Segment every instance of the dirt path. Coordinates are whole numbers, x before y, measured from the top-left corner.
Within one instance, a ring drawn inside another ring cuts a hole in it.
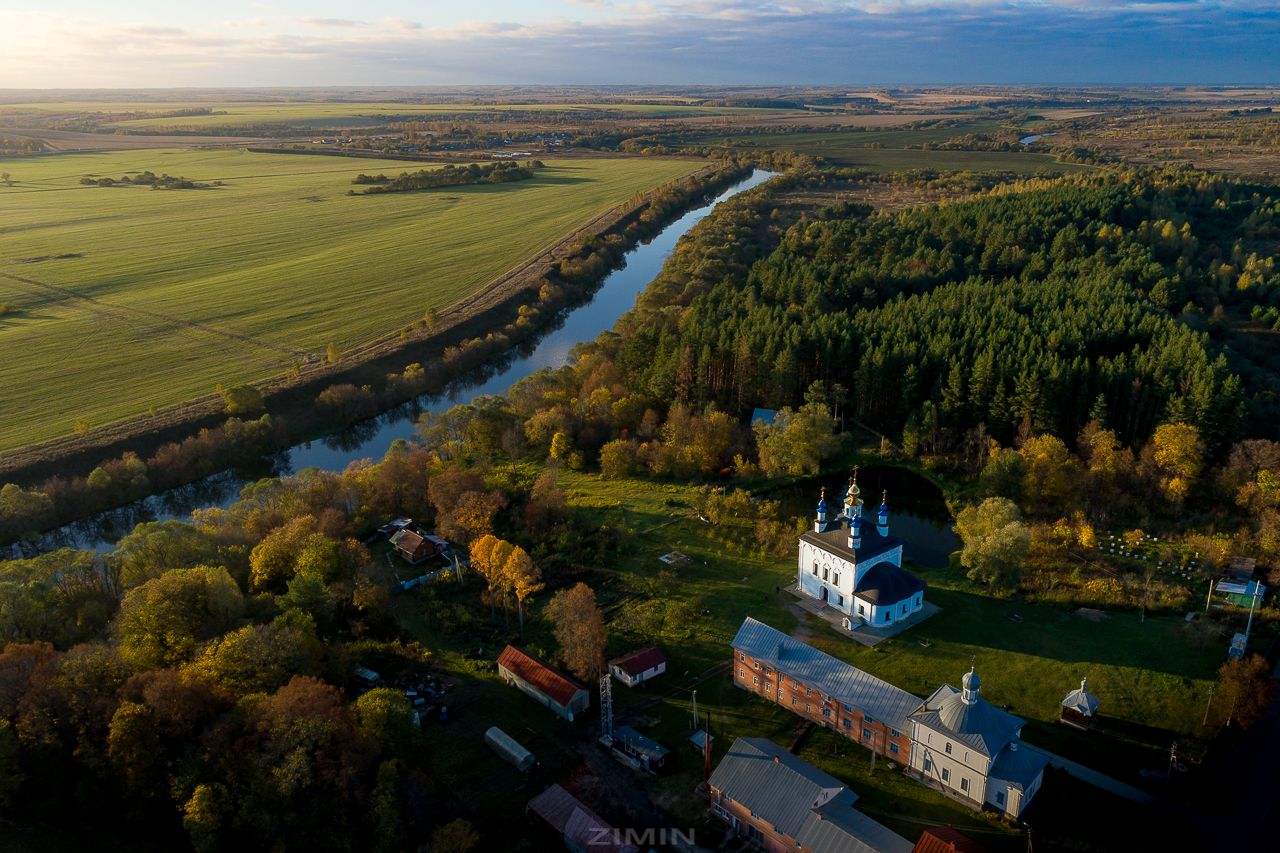
[[[789,603],[787,606],[788,610],[796,617],[797,623],[795,628],[791,634],[793,638],[806,643],[810,641],[813,635],[813,631],[808,622],[808,613],[796,603]]]

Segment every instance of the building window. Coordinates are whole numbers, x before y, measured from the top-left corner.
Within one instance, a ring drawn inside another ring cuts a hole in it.
[[[824,581],[829,580],[829,569],[826,567],[823,568],[822,576]]]
[[[793,697],[792,696],[791,703],[794,706],[796,706],[798,701],[797,698]]]
[[[871,740],[872,736],[872,731],[868,728],[864,727],[862,730],[862,735],[863,739]]]
[[[883,620],[881,621],[888,622],[890,619],[890,613],[886,610],[883,615]]]
[[[813,564],[812,574],[817,577],[819,567],[818,562],[815,561]]]
[[[745,662],[745,654],[740,653],[740,662]]]
[[[870,715],[864,712],[863,717],[864,715],[864,722],[869,724],[875,722],[874,718]]]
[[[853,710],[851,706],[847,704],[842,705],[843,709],[846,713],[852,713]]]
[[[745,679],[745,670],[741,669],[740,669],[738,673],[740,679]]]
[[[950,772],[948,768],[942,768],[941,775],[942,781],[946,782],[949,781]]]
[[[960,789],[964,792],[968,792],[969,788],[969,781],[967,777],[961,779],[960,784]]]
[[[950,741],[945,744],[945,751],[949,756],[952,752],[952,745]]]
[[[890,743],[889,748],[890,753],[897,754],[899,751],[899,746],[895,743]]]
[[[852,727],[852,720],[848,718],[844,718],[843,723],[844,727],[848,729]]]
[[[753,684],[758,686],[759,682],[759,677],[754,677],[753,680]]]
[[[838,593],[837,596],[837,605],[839,606],[843,606],[843,595]]]
[[[832,715],[829,708],[823,708],[823,716],[828,718]]]
[[[891,737],[895,738],[899,737],[901,733],[896,729],[891,729]]]
[[[927,773],[932,770],[932,762],[930,758],[926,756],[923,760],[923,771]]]
[[[805,710],[806,714],[812,713],[811,712],[811,705],[807,703],[805,707]]]
[[[1003,807],[1005,804],[1005,795],[1003,791],[996,792],[995,799],[997,804]]]
[[[839,586],[840,582],[840,575],[836,572],[833,576],[832,581],[834,585]]]

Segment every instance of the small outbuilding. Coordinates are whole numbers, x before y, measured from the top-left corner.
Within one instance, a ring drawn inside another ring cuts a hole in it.
[[[629,760],[631,764],[637,768],[656,774],[663,768],[670,751],[660,744],[628,726],[617,726],[613,732],[611,748]]]
[[[497,660],[498,671],[503,680],[521,690],[563,718],[570,721],[589,707],[590,694],[583,686],[557,671],[539,658],[513,645],[507,645]]]
[[[1083,678],[1079,688],[1068,693],[1061,703],[1060,716],[1060,721],[1077,728],[1087,731],[1093,724],[1099,705],[1098,699],[1092,694],[1088,692],[1087,678]]]
[[[484,736],[485,742],[502,758],[522,772],[528,772],[536,763],[535,756],[503,731],[496,727],[489,727]]]
[[[650,647],[631,652],[609,663],[610,672],[616,679],[631,688],[665,672],[667,663],[661,651],[655,647]]]
[[[393,534],[389,540],[399,555],[412,565],[417,565],[442,552],[448,544],[443,539],[406,527]]]

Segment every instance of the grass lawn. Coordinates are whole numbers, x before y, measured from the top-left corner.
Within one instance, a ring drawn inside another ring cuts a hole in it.
[[[691,506],[694,488],[635,480],[610,481],[563,470],[558,477],[573,506],[591,511],[623,537],[616,558],[584,579],[594,587],[610,621],[610,657],[643,645],[658,644],[669,658],[668,674],[636,689],[613,686],[617,721],[632,723],[674,751],[677,771],[659,778],[622,770],[625,785],[638,787],[680,827],[694,827],[708,839],[723,831],[706,818],[705,804],[690,793],[702,777],[702,761],[689,744],[694,689],[702,725],[711,713],[717,763],[736,736],[763,736],[789,746],[798,731],[799,717],[734,687],[727,669],[729,642],[747,614],[788,632],[797,626],[786,595],[774,590],[792,577],[792,560],[753,553],[746,528],[712,527],[697,520]],[[1027,739],[1104,771],[1130,773],[1174,738],[1195,733],[1220,650],[1190,646],[1177,620],[1158,618],[1139,625],[1136,616],[1120,613],[1101,623],[1085,622],[1065,609],[987,598],[950,571],[925,571],[931,599],[944,607],[939,615],[873,651],[840,637],[821,622],[809,625],[815,645],[923,697],[944,682],[956,683],[974,657],[984,678],[984,695],[1028,720]],[[490,661],[515,630],[491,627],[477,607],[479,584],[464,588],[440,586],[426,593],[434,602],[421,607],[407,598],[402,606],[406,628],[440,654],[440,662],[461,680],[458,695],[481,721],[435,732],[441,764],[476,786],[520,783],[477,739],[491,721],[503,727],[540,757],[560,744],[589,750],[599,729],[594,709],[587,719],[566,725],[461,657],[461,650],[483,640]],[[803,740],[798,754],[851,785],[864,811],[913,841],[926,826],[951,823],[995,850],[1025,850],[1025,837],[908,779],[881,758],[871,772],[868,751],[820,729]],[[1054,798],[1088,801],[1097,820],[1119,817],[1132,807],[1066,779],[1045,784],[1042,831],[1063,840],[1089,828],[1072,823],[1073,808]],[[1086,674],[1101,702],[1107,733],[1080,734],[1052,724],[1060,698]],[[538,613],[550,594],[542,593],[531,609],[526,645],[554,656],[554,641]],[[440,602],[473,612],[464,629],[444,629],[428,614],[440,612]],[[531,796],[544,784],[576,772],[573,758],[557,758],[527,790]],[[692,562],[668,570],[656,558],[672,549],[686,553]],[[483,791],[450,783],[462,802]],[[502,805],[502,811],[518,808],[524,800]],[[1016,611],[1022,623],[1005,618]]]
[[[218,383],[233,384],[277,374],[308,353],[322,353],[331,341],[344,348],[420,319],[426,310],[454,304],[574,228],[636,194],[696,170],[698,162],[647,158],[550,160],[531,181],[368,196],[346,196],[355,174],[415,170],[422,165],[390,161],[258,154],[235,150],[121,151],[0,160],[0,171],[12,172],[14,186],[0,186],[0,302],[14,310],[0,317],[0,386],[5,389],[5,416],[0,422],[0,450],[69,433],[79,417],[97,425],[207,393]],[[225,185],[191,190],[82,186],[85,175],[114,177],[145,170]]]

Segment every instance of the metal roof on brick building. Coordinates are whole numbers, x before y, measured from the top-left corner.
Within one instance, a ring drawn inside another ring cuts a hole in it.
[[[742,805],[781,834],[793,839],[804,849],[813,853],[909,853],[913,845],[854,808],[857,797],[844,783],[791,754],[773,742],[762,738],[738,738],[712,774],[709,784],[727,798]]]
[[[906,720],[921,704],[921,699],[849,664],[810,646],[748,616],[733,639],[733,648],[775,668],[789,677],[800,681],[807,687],[818,690],[843,704],[857,709],[876,720],[887,723],[903,732],[907,730]]]

